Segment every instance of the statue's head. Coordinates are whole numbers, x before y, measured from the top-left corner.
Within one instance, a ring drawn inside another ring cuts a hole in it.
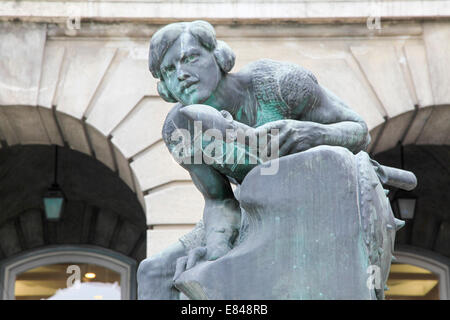
[[[191,22],[183,22],[170,24],[157,31],[151,38],[149,56],[149,68],[153,76],[161,80],[158,84],[158,92],[165,101],[172,102],[180,102],[184,105],[202,103],[208,99],[217,87],[223,75],[231,70],[234,65],[235,55],[225,42],[216,40],[215,30],[209,22],[199,20]]]

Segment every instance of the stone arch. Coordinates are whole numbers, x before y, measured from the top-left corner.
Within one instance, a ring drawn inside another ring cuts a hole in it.
[[[0,217],[0,259],[5,259],[20,253],[48,246],[61,245],[86,245],[99,247],[119,252],[137,261],[146,258],[146,234],[147,230],[146,217],[135,195],[119,177],[103,164],[89,156],[66,147],[58,147],[58,161],[54,157],[54,147],[38,145],[16,146],[0,149],[0,175],[2,179],[0,186],[0,206],[2,210]],[[64,193],[66,199],[63,212],[60,219],[56,221],[48,221],[44,215],[43,195],[55,179],[54,169],[57,165],[57,182]]]
[[[0,207],[2,211],[0,217],[0,262],[4,262],[25,255],[32,255],[43,250],[58,253],[60,249],[70,246],[78,246],[79,250],[99,252],[106,251],[125,257],[127,261],[131,261],[134,269],[127,272],[131,276],[124,285],[128,288],[125,297],[134,298],[136,264],[146,257],[147,233],[147,226],[145,214],[135,194],[118,175],[105,165],[91,156],[72,149],[66,146],[58,147],[58,161],[55,160],[55,147],[48,145],[27,144],[10,146],[3,142],[0,152],[0,176],[2,177],[0,185]],[[54,172],[55,165],[58,172],[57,181],[66,196],[63,213],[58,221],[48,221],[45,216],[42,197],[55,178]],[[22,138],[21,131],[16,131],[17,135]],[[13,121],[12,126],[17,125]]]
[[[397,218],[401,218],[395,203],[396,198],[407,197],[416,197],[416,206],[414,218],[406,221],[406,226],[397,232],[395,245],[396,249],[395,256],[399,257],[398,261],[423,267],[439,275],[440,279],[440,299],[449,299],[449,271],[450,241],[450,218],[449,213],[450,203],[447,196],[450,173],[448,166],[450,159],[450,105],[443,104],[419,108],[405,112],[384,122],[371,130],[372,142],[368,149],[374,159],[382,164],[412,171],[417,176],[418,184],[416,188],[410,192],[405,192],[394,188],[390,188],[389,198],[395,214]]]
[[[62,24],[54,24],[43,18],[42,23],[2,22],[0,36],[2,51],[0,62],[0,136],[3,146],[30,143],[63,145],[62,135],[68,146],[92,156],[115,170],[136,194],[146,211],[150,234],[160,233],[165,243],[152,251],[157,252],[196,223],[201,215],[202,198],[193,185],[187,173],[172,161],[160,138],[162,120],[170,107],[158,97],[155,81],[147,70],[148,40],[160,24],[128,25],[97,22],[83,24],[80,32],[69,34]],[[219,38],[226,40],[238,56],[235,71],[248,62],[261,58],[289,61],[303,66],[314,72],[320,83],[330,89],[364,117],[371,131],[373,140],[370,151],[373,155],[399,140],[395,133],[404,129],[393,120],[419,110],[417,119],[425,121],[427,111],[434,110],[430,118],[442,119],[435,109],[449,104],[448,77],[450,65],[445,47],[450,30],[449,23],[416,21],[409,25],[399,23],[387,24],[381,35],[367,34],[366,25],[348,25],[344,28],[322,25],[316,27],[269,25],[262,28],[242,24],[237,27],[221,25],[217,28]],[[34,118],[22,117],[18,122],[13,119],[22,107],[31,108]],[[11,128],[11,122],[28,128],[25,135],[17,135],[17,128]],[[168,198],[175,209],[169,213],[163,203]],[[415,126],[421,127],[420,121],[415,121],[408,134],[410,139]],[[403,118],[401,125],[408,126],[407,118]],[[175,232],[171,226],[183,227]],[[159,227],[172,229],[163,232]]]
[[[106,249],[92,246],[84,246],[65,245],[61,246],[51,246],[23,253],[2,261],[0,265],[0,278],[4,281],[0,285],[0,299],[9,300],[14,299],[16,277],[21,273],[39,267],[53,264],[70,263],[88,263],[103,267],[118,273],[120,277],[121,299],[126,300],[131,299],[135,299],[136,293],[136,270],[137,266],[136,261],[120,253]]]
[[[161,139],[161,129],[164,118],[171,106],[160,99],[156,90],[156,80],[152,78],[147,66],[148,50],[148,39],[136,38],[120,41],[109,41],[100,37],[74,38],[59,35],[58,27],[42,23],[25,24],[4,22],[0,34],[8,64],[0,65],[0,135],[1,147],[32,144],[65,146],[88,155],[103,163],[118,175],[136,195],[145,211],[150,234],[155,233],[153,253],[158,251],[191,228],[200,219],[202,198],[194,186],[188,174],[171,157]],[[174,209],[169,214],[167,207],[168,200]],[[165,230],[156,230],[160,226]]]
[[[439,276],[439,296],[441,300],[446,300],[450,299],[450,259],[447,258],[434,252],[418,248],[407,246],[399,246],[394,253],[396,259],[396,263],[402,263],[409,264],[426,269]]]
[[[57,110],[56,105],[49,109],[41,106],[27,106],[21,105],[9,106],[5,105],[0,107],[0,131],[1,145],[3,148],[19,145],[56,145],[69,148],[83,153],[99,161],[116,173],[120,178],[136,195],[145,211],[145,204],[142,191],[130,166],[130,162],[125,158],[123,154],[111,140],[112,138],[102,134],[93,126],[89,124],[83,119],[78,119],[63,112]]]
[[[417,107],[413,110],[402,113],[394,118],[388,119],[383,123],[377,126],[370,131],[372,140],[367,150],[372,154],[377,154],[396,147],[399,143],[403,145],[450,145],[450,105],[440,105],[421,108]]]

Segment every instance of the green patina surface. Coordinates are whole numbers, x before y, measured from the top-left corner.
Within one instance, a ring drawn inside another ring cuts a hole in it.
[[[248,101],[236,111],[234,120],[238,121],[253,127],[258,127],[270,122],[280,120],[287,119],[287,113],[288,107],[285,102],[281,99],[277,93],[278,88],[274,78],[270,77],[261,78],[257,73],[254,77],[254,81],[256,104],[256,119],[252,122],[252,116],[247,115],[252,108],[250,104],[255,102]],[[230,143],[222,142],[222,147],[216,147],[217,150],[222,150],[222,156],[217,157],[217,159],[210,165],[223,174],[234,179],[238,182],[242,182],[248,172],[257,165],[262,163],[265,155],[260,155],[254,150],[250,150],[248,146],[237,142]],[[206,150],[211,143],[217,144],[221,142],[216,141],[214,142],[208,137],[203,136],[201,145],[203,150]],[[217,98],[213,95],[204,103],[220,111],[222,108],[214,103]],[[265,148],[259,152],[266,152]],[[229,158],[234,159],[231,164]],[[309,101],[304,101],[305,106]]]

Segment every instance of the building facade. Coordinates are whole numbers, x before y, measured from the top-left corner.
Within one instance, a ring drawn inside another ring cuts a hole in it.
[[[187,173],[172,159],[161,138],[162,123],[171,106],[157,95],[156,84],[148,69],[149,38],[163,25],[176,21],[203,19],[214,24],[218,39],[226,41],[236,54],[236,64],[232,72],[257,59],[267,58],[295,63],[313,71],[319,82],[344,100],[366,120],[372,137],[368,152],[381,163],[414,171],[418,177],[419,187],[412,193],[403,196],[398,190],[391,190],[390,196],[396,215],[400,216],[396,199],[408,197],[416,199],[415,213],[397,237],[398,266],[393,269],[392,283],[407,280],[425,281],[415,287],[418,293],[409,295],[400,290],[396,297],[450,298],[450,203],[447,195],[450,191],[450,1],[313,1],[160,1],[138,0],[127,2],[108,0],[74,1],[5,1],[0,4],[0,238],[0,274],[4,299],[39,297],[39,293],[31,294],[31,283],[59,270],[61,289],[70,273],[62,272],[72,265],[80,265],[83,276],[98,266],[97,277],[103,276],[106,282],[120,282],[121,298],[135,298],[135,274],[137,264],[143,259],[161,251],[191,229],[202,216],[203,200]],[[55,179],[55,167],[59,184],[66,198],[61,218],[54,222],[46,218],[42,201],[43,195]],[[421,267],[413,270],[407,266]]]

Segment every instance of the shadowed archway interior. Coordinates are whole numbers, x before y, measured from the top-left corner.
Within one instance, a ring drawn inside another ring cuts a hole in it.
[[[398,231],[396,238],[396,245],[408,245],[432,251],[450,258],[450,199],[448,195],[450,188],[450,169],[448,165],[450,161],[450,145],[405,145],[403,149],[403,168],[413,172],[417,176],[418,184],[414,190],[408,193],[391,188],[389,197],[392,202],[398,197],[413,196],[417,198],[414,218],[407,221],[405,227]],[[401,168],[401,147],[399,146],[375,155],[374,159],[385,165]],[[392,203],[394,214],[400,218],[396,205]]]
[[[82,153],[68,148],[58,147],[58,183],[67,198],[60,221],[52,222],[45,219],[42,197],[54,180],[54,146],[27,145],[4,148],[0,149],[0,260],[10,257],[22,252],[50,245],[87,245],[107,248],[121,253],[139,262],[146,257],[146,221],[144,212],[134,192],[119,178],[117,174],[98,161]]]

